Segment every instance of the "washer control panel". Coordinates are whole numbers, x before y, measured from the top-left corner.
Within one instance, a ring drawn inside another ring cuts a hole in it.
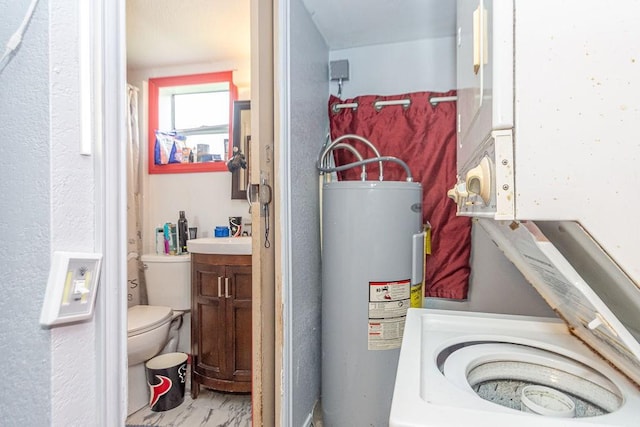
[[[508,219],[515,219],[515,202],[513,156],[513,142],[511,130],[493,131],[466,165],[458,165],[458,176],[456,185],[448,191],[448,195],[457,205],[457,214],[463,216],[484,217],[503,220]]]

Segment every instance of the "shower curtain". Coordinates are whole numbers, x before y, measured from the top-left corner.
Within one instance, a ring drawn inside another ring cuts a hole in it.
[[[140,167],[141,155],[140,157],[138,112],[138,89],[128,84],[128,104],[127,177],[127,279],[128,307],[147,303],[142,264],[140,257],[142,249],[141,218]]]
[[[423,224],[429,222],[431,226],[431,253],[425,257],[425,271],[424,296],[454,299],[466,299],[470,274],[471,228],[470,218],[456,216],[456,204],[447,197],[447,192],[456,182],[456,102],[443,102],[433,105],[428,101],[432,97],[455,96],[455,90],[443,93],[429,92],[419,92],[390,96],[377,96],[371,95],[342,100],[334,96],[329,98],[330,135],[332,140],[345,134],[357,134],[371,141],[382,156],[396,156],[407,163],[416,182],[421,182],[423,189]],[[383,165],[385,181],[406,180],[404,169],[395,163],[388,162]],[[335,165],[343,165],[357,160],[348,150],[334,150]],[[358,180],[362,168],[352,168],[338,173],[339,180]],[[375,156],[365,145],[355,140],[347,140],[366,158]],[[376,108],[374,102],[380,101],[406,100],[410,100],[410,106],[392,105]],[[378,167],[375,163],[367,166],[367,180],[378,180]],[[335,104],[358,103],[356,108],[333,109]]]

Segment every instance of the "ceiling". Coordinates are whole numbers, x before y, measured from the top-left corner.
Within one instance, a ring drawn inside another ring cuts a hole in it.
[[[129,69],[150,68],[223,61],[242,62],[250,59],[250,0],[126,0],[127,28],[127,60]],[[456,2],[452,0],[302,0],[317,27],[331,50],[385,43],[451,36],[455,35]]]
[[[250,0],[126,0],[127,37],[127,68],[132,69],[152,68],[191,64],[218,62],[248,62],[250,55]]]
[[[332,50],[378,44],[454,36],[456,25],[456,1],[452,0],[302,0],[319,30]]]

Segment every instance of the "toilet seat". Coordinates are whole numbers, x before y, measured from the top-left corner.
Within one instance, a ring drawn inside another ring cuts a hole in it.
[[[127,330],[128,338],[144,333],[157,328],[165,323],[169,322],[172,318],[172,313],[173,311],[170,307],[162,306],[139,305],[128,308]]]

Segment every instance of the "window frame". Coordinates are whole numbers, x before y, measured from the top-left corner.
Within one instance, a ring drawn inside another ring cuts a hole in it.
[[[154,161],[155,132],[158,128],[159,112],[159,96],[160,88],[201,84],[228,82],[229,86],[229,134],[228,155],[229,159],[232,155],[233,115],[233,105],[237,98],[237,88],[233,83],[233,74],[231,70],[222,72],[204,73],[199,74],[154,78],[148,79],[148,174],[155,174],[180,173],[212,172],[229,171],[225,162],[191,163],[176,163],[160,165],[156,165]]]

